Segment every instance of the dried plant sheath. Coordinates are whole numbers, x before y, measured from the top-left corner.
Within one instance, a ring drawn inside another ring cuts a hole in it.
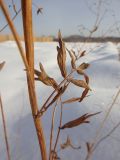
[[[82,63],[77,69],[85,70],[86,69],[91,65],[87,63]]]
[[[86,82],[82,80],[72,79],[74,78],[70,78],[67,80],[77,86],[88,89],[90,89],[90,88]]]
[[[61,73],[64,78],[67,76],[66,65],[66,50],[65,45],[62,39],[62,37],[60,32],[59,30],[58,36],[59,44],[59,48],[57,45],[58,56],[57,54],[57,59],[58,63]]]
[[[83,116],[80,117],[65,124],[61,127],[60,128],[60,129],[71,128],[78,126],[85,123],[89,123],[88,119],[87,121],[88,118],[98,114],[102,112],[96,112],[98,113],[88,114],[88,113],[83,115]]]
[[[37,77],[37,78],[34,79],[42,82],[46,85],[49,86],[52,86],[55,90],[58,86],[58,85],[56,81],[54,79],[47,75],[47,74],[44,69],[43,65],[40,63],[40,68],[41,72],[35,69],[34,72]]]
[[[71,65],[73,69],[76,69],[75,58],[76,60],[74,53],[73,55],[73,51],[72,53],[71,51],[67,49],[68,52],[71,58]]]
[[[38,138],[42,160],[47,160],[47,155],[46,148],[45,139],[42,126],[41,120],[38,118],[34,118],[34,114],[35,116],[38,110],[38,107],[36,95],[34,81],[34,46],[33,39],[32,16],[32,0],[24,1],[26,0],[21,0],[22,11],[23,23],[24,34],[25,42],[26,57],[27,59],[28,65],[30,72],[30,76],[27,75],[27,80],[28,86],[29,96],[31,107],[33,117],[36,130],[36,131]]]

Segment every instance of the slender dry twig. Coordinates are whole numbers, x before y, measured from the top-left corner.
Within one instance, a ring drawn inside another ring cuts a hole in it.
[[[95,151],[95,150],[102,142],[113,134],[113,131],[114,133],[116,129],[120,126],[120,122],[118,123],[116,124],[118,125],[116,125],[110,130],[108,134],[107,134],[98,141],[94,147],[93,151]]]
[[[11,160],[10,153],[10,147],[8,141],[7,129],[6,124],[4,112],[2,101],[1,94],[0,97],[0,104],[2,119],[3,125],[4,135],[6,147],[7,157],[8,160]]]
[[[115,103],[118,98],[120,93],[120,89],[119,89],[116,94],[114,99],[113,100],[113,101],[110,106],[104,118],[101,123],[101,124],[96,133],[96,135],[94,139],[93,140],[92,144],[88,153],[85,159],[85,160],[89,160],[91,157],[94,150],[94,148],[100,135],[103,128],[105,124],[107,119],[108,119],[109,115],[112,110]]]
[[[59,125],[56,139],[53,151],[55,152],[59,138],[60,134],[60,130],[61,132],[60,127],[62,126],[62,122],[63,110],[63,106],[61,97],[60,96],[61,109],[60,117],[60,121]]]
[[[54,124],[55,120],[54,122],[55,118],[55,115],[56,109],[58,102],[59,101],[57,101],[53,109],[52,118],[51,130],[50,137],[50,141],[49,154],[49,160],[51,160],[51,156],[52,148],[53,134],[54,128]]]
[[[3,0],[0,0],[0,5],[3,12],[12,32],[16,42],[18,46],[19,51],[23,61],[26,68],[27,77],[29,78],[29,86],[31,91],[30,96],[31,94],[31,99],[32,105],[31,103],[32,114],[34,118],[38,111],[38,106],[37,101],[36,94],[33,82],[33,78],[29,68],[29,66],[25,56],[24,50],[21,44],[19,39],[20,39],[11,19],[9,15],[8,10]],[[41,120],[38,118],[34,119],[34,123],[36,128],[36,132],[38,137],[40,148],[41,155],[43,160],[46,160],[47,158],[46,149],[45,140],[43,132]],[[28,2],[28,1],[24,1],[22,2],[27,2],[29,3],[30,1]],[[27,9],[26,11],[28,11]]]

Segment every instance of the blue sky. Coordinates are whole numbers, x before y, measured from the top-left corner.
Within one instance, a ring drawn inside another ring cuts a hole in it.
[[[56,36],[59,29],[60,29],[63,35],[66,36],[75,34],[88,35],[88,31],[81,29],[83,30],[79,31],[79,26],[83,25],[84,26],[90,30],[93,26],[95,22],[98,9],[98,1],[100,0],[33,0],[33,2],[39,6],[43,7],[43,14],[39,14],[38,17],[36,13],[36,9],[33,5],[34,31],[35,35],[51,35]],[[98,36],[105,32],[111,25],[118,21],[120,21],[120,0],[101,0],[105,2],[101,4],[100,14],[99,18],[101,18],[105,11],[106,13],[100,24],[100,26],[98,30],[95,34],[95,36]],[[19,15],[14,22],[17,29],[20,34],[22,34],[22,32],[21,15]],[[0,12],[0,28],[6,24],[6,22],[3,16],[1,10]],[[110,31],[107,35],[119,36],[118,32]],[[17,9],[21,8],[20,7],[20,0],[14,0]],[[1,34],[6,34],[10,33],[9,29],[7,27]],[[12,8],[9,8],[11,16],[15,15],[12,9]],[[5,0],[6,4],[9,5],[11,0]],[[118,23],[118,28],[120,25],[120,23]],[[114,29],[116,26],[115,24]]]

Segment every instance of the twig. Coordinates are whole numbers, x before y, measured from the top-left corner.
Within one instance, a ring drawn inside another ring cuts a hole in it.
[[[94,139],[90,148],[90,150],[87,155],[85,159],[85,160],[89,160],[91,157],[94,150],[94,148],[100,135],[103,128],[107,119],[108,118],[111,111],[116,101],[119,96],[120,92],[120,89],[119,89],[116,94],[114,99],[113,100],[112,104],[110,106],[102,122],[101,123],[101,124],[96,133],[96,135]]]
[[[51,160],[51,156],[52,146],[53,136],[54,126],[54,122],[56,109],[58,102],[59,101],[57,101],[53,109],[52,118],[51,130],[50,137],[50,141],[49,154],[49,160]]]
[[[61,105],[61,109],[60,118],[60,122],[57,135],[54,147],[54,150],[53,151],[55,152],[59,138],[60,134],[60,130],[61,132],[60,127],[62,126],[62,122],[63,110],[63,106],[62,101],[60,96]]]
[[[120,125],[120,121],[117,125],[116,124],[114,128],[112,128],[112,130],[98,141],[94,147],[93,151],[95,151],[95,150],[100,144],[102,142],[109,137],[110,137],[113,132],[115,132],[115,131]]]
[[[21,55],[23,61],[26,68],[27,77],[29,78],[29,85],[31,92],[32,90],[31,95],[31,103],[32,101],[31,107],[33,118],[34,118],[34,117],[37,113],[38,109],[37,98],[36,99],[36,94],[33,82],[33,78],[29,68],[29,66],[25,56],[24,50],[21,44],[19,36],[14,26],[9,14],[8,10],[5,5],[3,0],[0,0],[0,6],[4,14],[6,19],[9,24],[9,25],[14,37]],[[36,131],[38,138],[40,149],[41,155],[43,160],[44,160],[48,159],[46,157],[47,154],[46,153],[46,148],[44,135],[42,127],[42,123],[40,119],[38,118],[34,119],[34,121],[35,126],[36,130]],[[29,2],[27,1],[22,1],[25,2]]]
[[[3,125],[4,135],[6,147],[7,157],[8,160],[11,160],[10,153],[10,149],[8,141],[7,130],[5,118],[3,107],[1,95],[0,96],[0,105],[2,118]]]

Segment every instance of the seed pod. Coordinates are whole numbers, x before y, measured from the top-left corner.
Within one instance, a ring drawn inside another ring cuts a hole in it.
[[[86,82],[82,80],[80,80],[69,78],[68,81],[69,81],[75,85],[83,88],[90,89],[90,88]]]
[[[71,58],[71,65],[73,69],[76,69],[75,61],[75,57],[70,50],[67,49],[68,52]]]
[[[66,99],[63,103],[62,101],[63,104],[76,102],[79,101],[80,101],[80,97],[76,98],[71,98],[67,100]]]
[[[98,113],[89,114],[87,113],[80,117],[65,124],[61,127],[60,128],[60,129],[71,128],[78,126],[85,123],[89,123],[88,119],[87,121],[88,118],[98,114],[102,112],[96,112]]]
[[[49,86],[52,86],[55,90],[58,86],[58,85],[56,81],[52,78],[48,76],[44,69],[43,65],[41,63],[39,64],[41,72],[35,69],[34,72],[37,77],[34,79],[42,82],[46,85]]]
[[[82,63],[77,69],[79,69],[84,70],[88,68],[90,64],[86,63]]]
[[[62,39],[61,33],[59,30],[58,36],[59,44],[59,48],[57,45],[58,56],[57,54],[57,59],[58,63],[61,73],[64,78],[67,76],[66,65],[66,52],[65,45]]]

